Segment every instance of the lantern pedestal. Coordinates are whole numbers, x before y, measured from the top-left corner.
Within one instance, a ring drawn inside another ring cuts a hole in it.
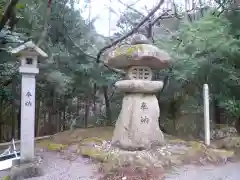
[[[161,89],[164,83],[157,81],[133,80],[124,80],[116,82],[116,87],[120,90],[125,92],[122,104],[122,108],[119,116],[117,120],[112,140],[112,144],[122,149],[131,150],[139,150],[148,149],[152,147],[152,145],[160,145],[164,144],[164,138],[162,133],[159,127],[158,120],[160,112],[157,99],[155,95],[153,94]]]
[[[125,93],[120,114],[117,120],[112,140],[112,144],[126,150],[142,150],[151,148],[152,145],[162,145],[165,143],[163,134],[160,129],[158,121],[160,114],[157,98],[154,94],[162,89],[163,83],[159,81],[152,81],[153,74],[152,70],[157,70],[165,68],[169,66],[170,57],[167,53],[150,44],[146,37],[137,33],[128,45],[123,45],[116,48],[109,52],[105,62],[109,67],[126,70],[127,74],[125,78],[130,80],[118,81],[115,85],[119,90]]]

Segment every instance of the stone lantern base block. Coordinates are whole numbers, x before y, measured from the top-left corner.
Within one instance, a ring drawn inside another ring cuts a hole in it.
[[[22,180],[35,177],[43,176],[44,174],[43,170],[42,165],[39,160],[41,158],[37,158],[31,161],[23,162],[22,161],[18,163],[14,163],[15,165],[11,168],[10,175],[10,179],[13,180]]]
[[[160,114],[160,112],[157,99],[155,95],[138,93],[139,94],[126,94],[123,99],[122,109],[117,120],[112,140],[112,144],[122,149],[129,150],[142,150],[151,148],[154,145],[164,145],[164,137],[162,132],[159,127],[158,119]]]

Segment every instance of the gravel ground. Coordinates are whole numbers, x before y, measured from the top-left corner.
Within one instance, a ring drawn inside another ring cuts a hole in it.
[[[97,180],[97,174],[95,173],[97,170],[94,166],[87,158],[77,157],[66,157],[62,156],[59,154],[49,152],[45,152],[44,159],[44,167],[45,175],[41,177],[31,178],[31,180]]]
[[[239,180],[240,178],[240,162],[236,163],[231,163],[219,166],[206,166],[202,167],[196,166],[187,165],[189,166],[184,166],[175,170],[174,172],[168,175],[167,174],[166,180]]]
[[[96,167],[86,158],[74,156],[75,155],[67,156],[65,155],[60,153],[50,152],[42,152],[37,154],[40,155],[43,159],[44,160],[42,165],[43,169],[45,175],[40,177],[30,178],[27,179],[29,180],[97,180],[97,179],[100,175],[96,173],[97,171]],[[9,173],[8,171],[1,171],[0,174],[0,179],[1,179]]]
[[[67,155],[64,153],[49,152],[43,151],[45,152],[38,152],[38,155],[42,156],[44,160],[43,167],[45,174],[44,176],[32,178],[29,178],[29,180],[97,180],[100,175],[96,173],[97,171],[96,167],[86,158],[79,157],[72,155]],[[203,167],[187,165],[180,168],[177,168],[172,172],[166,175],[166,180],[240,180],[240,162],[236,163],[230,163],[220,166],[205,166]],[[9,173],[6,171],[0,171],[0,179]]]

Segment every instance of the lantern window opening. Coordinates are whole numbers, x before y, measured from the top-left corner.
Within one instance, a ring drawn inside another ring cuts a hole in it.
[[[33,59],[29,57],[27,57],[26,60],[26,64],[28,65],[32,65],[33,63]]]
[[[132,79],[137,80],[135,79],[147,80],[151,80],[152,78],[152,73],[151,68],[144,66],[135,66],[131,68],[130,67],[128,74],[129,74],[129,78]]]

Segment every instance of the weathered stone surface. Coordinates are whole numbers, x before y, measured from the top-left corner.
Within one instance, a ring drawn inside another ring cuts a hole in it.
[[[109,66],[115,68],[121,69],[125,69],[131,66],[147,66],[153,69],[160,69],[167,68],[169,64],[170,58],[170,56],[165,52],[150,44],[138,44],[136,45],[124,45],[116,48],[109,53],[107,58],[106,59],[105,63]]]
[[[115,85],[119,90],[124,92],[139,93],[154,93],[162,89],[163,85],[163,82],[159,81],[155,81],[137,80],[123,80],[115,83]]]
[[[222,139],[228,137],[234,137],[238,136],[238,135],[237,131],[235,127],[223,127],[225,128],[217,129],[214,130],[210,133],[212,134],[211,138],[214,139],[219,140],[217,139]]]
[[[129,150],[144,149],[149,149],[153,145],[160,145],[164,144],[164,139],[163,134],[160,129],[158,123],[158,119],[160,112],[157,99],[155,95],[139,94],[127,94],[123,99],[122,109],[116,123],[116,128],[115,128],[112,140],[112,144],[117,146],[123,149]]]
[[[13,166],[10,173],[10,179],[13,180],[23,180],[29,178],[43,176],[44,174],[44,173],[41,166],[42,161],[39,156],[32,162],[22,162],[18,165]]]
[[[127,76],[125,77],[131,79],[117,82],[115,85],[119,90],[125,93],[120,114],[117,120],[112,140],[112,144],[116,145],[122,149],[131,150],[140,150],[152,148],[152,145],[160,145],[164,144],[164,137],[159,127],[158,120],[160,113],[157,98],[153,94],[160,90],[163,86],[163,82],[152,81],[152,69],[160,69],[168,67],[170,59],[170,56],[165,52],[150,44],[145,36],[138,34],[133,36],[131,41],[131,45],[124,45],[116,48],[108,52],[108,56],[106,59],[106,64],[111,67],[127,70]]]
[[[235,149],[239,149],[240,147],[240,137],[227,137],[219,140],[215,140],[213,143],[213,146],[217,148]]]

